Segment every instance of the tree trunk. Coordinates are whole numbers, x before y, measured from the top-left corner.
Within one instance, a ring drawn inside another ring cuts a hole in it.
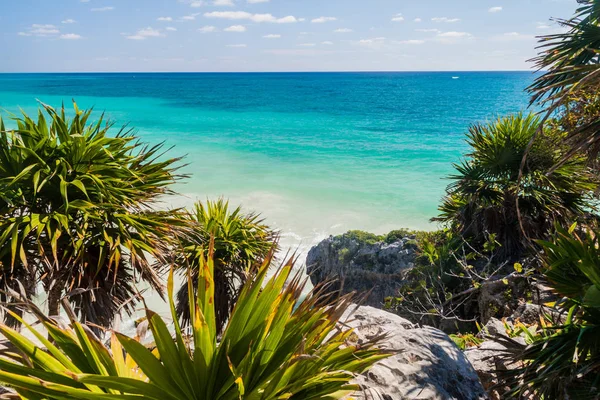
[[[63,286],[62,282],[57,281],[54,285],[48,292],[48,296],[47,300],[48,304],[48,316],[58,316],[60,313],[60,304],[63,290]]]

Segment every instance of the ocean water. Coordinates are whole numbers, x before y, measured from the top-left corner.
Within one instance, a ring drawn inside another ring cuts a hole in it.
[[[38,106],[37,100],[55,106],[75,100],[83,108],[94,107],[97,112],[103,112],[118,125],[126,124],[137,129],[140,137],[149,143],[165,142],[173,156],[186,156],[186,172],[192,174],[191,178],[177,185],[176,189],[181,195],[171,200],[172,206],[187,206],[199,199],[225,197],[249,210],[261,213],[269,224],[280,230],[283,244],[303,252],[328,235],[356,229],[382,233],[398,228],[435,229],[429,220],[436,215],[439,202],[449,181],[445,178],[466,150],[464,134],[471,123],[488,121],[500,115],[526,109],[529,97],[523,91],[534,78],[530,72],[440,72],[436,73],[316,73],[214,74],[129,73],[109,74],[0,74],[0,106],[3,117],[22,109],[32,114]]]

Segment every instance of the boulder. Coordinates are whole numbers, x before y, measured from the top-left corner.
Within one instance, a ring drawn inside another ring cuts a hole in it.
[[[398,316],[372,307],[364,306],[350,310],[342,319],[344,325],[355,328],[353,340],[360,343],[383,333],[388,334],[381,347],[392,352],[392,356],[379,362],[364,374],[357,377],[354,382],[361,385],[363,391],[352,395],[351,399],[376,400],[426,399],[447,400],[465,400],[488,399],[487,395],[475,371],[463,353],[446,334],[439,330],[429,327],[417,327],[409,321]]]
[[[331,290],[341,290],[343,294],[355,291],[359,293],[365,293],[371,291],[364,304],[380,308],[383,306],[387,297],[395,296],[403,280],[403,272],[415,266],[416,250],[414,243],[414,236],[394,237],[391,242],[386,242],[384,237],[380,237],[362,232],[353,231],[339,236],[331,236],[320,243],[309,251],[306,262],[308,275],[314,285],[330,280],[334,280],[335,284],[331,286]]]

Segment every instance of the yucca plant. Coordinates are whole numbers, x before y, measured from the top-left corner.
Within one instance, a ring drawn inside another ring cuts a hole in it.
[[[466,139],[471,148],[466,160],[454,165],[457,173],[449,177],[454,181],[449,186],[440,209],[441,215],[433,220],[450,223],[462,236],[476,244],[483,244],[490,234],[502,245],[499,254],[509,257],[517,257],[527,245],[529,238],[542,239],[552,228],[555,223],[567,224],[591,208],[591,194],[597,186],[589,173],[585,161],[580,157],[573,158],[548,175],[548,171],[562,158],[561,133],[553,131],[536,141],[531,149],[520,181],[521,162],[531,139],[539,128],[540,118],[531,114],[527,115],[519,114],[500,118],[489,124],[471,126]],[[520,226],[518,210],[523,224],[523,231]]]
[[[564,299],[557,304],[558,309],[567,316],[564,322],[557,321],[554,326],[546,326],[536,340],[519,355],[517,360],[524,366],[513,371],[510,382],[515,388],[511,396],[526,398],[563,399],[598,399],[600,395],[600,250],[597,232],[575,233],[574,226],[568,231],[558,226],[553,242],[541,242],[544,252],[545,275],[550,285]]]
[[[319,290],[313,290],[304,300],[300,300],[305,281],[291,276],[292,262],[282,265],[277,274],[266,280],[271,258],[266,259],[255,276],[244,285],[226,328],[218,341],[215,305],[214,265],[211,250],[207,261],[200,257],[197,294],[193,296],[191,275],[188,276],[191,331],[188,335],[180,328],[173,298],[174,285],[172,271],[167,284],[173,321],[172,331],[158,314],[147,309],[147,319],[156,347],[153,351],[135,339],[116,333],[110,350],[99,343],[74,319],[70,328],[61,328],[55,323],[37,315],[56,342],[52,343],[30,326],[26,326],[41,342],[41,347],[8,327],[2,326],[0,331],[19,351],[5,354],[0,371],[0,382],[14,389],[25,399],[118,399],[197,400],[338,399],[360,388],[348,383],[353,377],[387,355],[375,347],[381,336],[359,345],[349,342],[353,331],[338,324],[338,320],[351,306],[351,296],[344,296],[333,300]],[[122,349],[128,355],[123,358]]]
[[[44,104],[35,121],[26,114],[13,118],[16,129],[8,129],[0,119],[0,283],[4,289],[17,289],[16,281],[21,281],[27,289],[27,295],[32,296],[37,283],[41,281],[47,296],[50,315],[58,314],[61,297],[68,296],[81,320],[108,326],[120,310],[130,311],[135,303],[129,301],[136,293],[134,282],[141,279],[162,294],[162,285],[157,271],[153,266],[153,258],[162,259],[169,248],[169,240],[175,227],[182,225],[175,212],[151,211],[160,197],[171,193],[170,185],[183,176],[177,174],[179,158],[164,158],[162,144],[150,147],[139,142],[131,130],[123,128],[112,133],[113,125],[100,116],[96,122],[91,122],[92,110],[82,111],[74,104],[73,116],[69,119],[64,107],[58,111]]]
[[[175,249],[174,263],[184,275],[190,271],[195,287],[198,279],[201,259],[207,257],[211,237],[214,243],[215,281],[215,302],[217,326],[219,333],[228,319],[243,284],[255,274],[258,268],[275,245],[275,234],[257,214],[243,212],[240,207],[231,209],[227,200],[219,199],[215,201],[197,202],[192,211],[185,216],[191,231],[181,238],[181,250]],[[184,283],[177,294],[177,311],[184,327],[190,323],[188,285]]]

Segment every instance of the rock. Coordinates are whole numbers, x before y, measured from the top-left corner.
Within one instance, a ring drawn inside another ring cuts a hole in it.
[[[491,318],[478,335],[485,341],[479,345],[466,349],[464,353],[472,365],[480,379],[484,388],[490,395],[492,399],[497,400],[503,399],[510,388],[497,385],[500,381],[499,375],[503,372],[513,367],[510,361],[510,354],[519,349],[523,349],[526,345],[524,338],[519,336],[511,338],[507,332],[505,324],[501,321],[495,318]]]
[[[485,390],[489,393],[492,399],[502,399],[504,393],[510,388],[500,388],[495,386],[499,383],[498,372],[507,370],[506,357],[508,349],[502,344],[493,340],[488,340],[478,346],[466,349],[464,354],[468,359],[477,373]]]
[[[372,291],[363,304],[381,308],[387,297],[396,295],[403,278],[402,272],[415,266],[416,253],[414,244],[414,236],[406,235],[400,238],[394,237],[392,243],[387,243],[380,237],[362,232],[353,231],[339,236],[331,236],[320,243],[309,251],[306,262],[308,275],[314,285],[333,279],[338,282],[331,287],[331,291],[341,289],[343,294],[355,291],[361,293]]]
[[[355,328],[355,340],[359,343],[386,332],[389,336],[382,344],[382,348],[393,351],[394,355],[379,362],[364,374],[355,379],[355,383],[360,384],[363,390],[352,395],[352,399],[399,400],[408,399],[471,400],[488,398],[475,371],[465,356],[448,336],[441,331],[430,327],[419,328],[399,316],[371,307],[363,306],[346,314],[342,319],[346,325]]]

